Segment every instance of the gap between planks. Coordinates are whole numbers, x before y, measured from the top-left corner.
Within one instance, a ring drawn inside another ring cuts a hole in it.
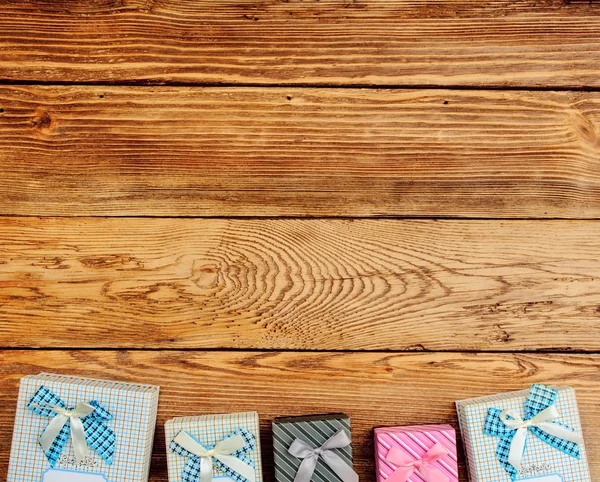
[[[600,86],[545,86],[525,85],[521,86],[493,85],[476,86],[460,85],[426,84],[417,85],[407,84],[308,84],[297,83],[293,84],[247,83],[188,83],[173,81],[164,82],[142,81],[86,81],[70,81],[14,80],[0,79],[0,86],[47,87],[133,87],[145,88],[164,87],[211,88],[247,88],[300,89],[326,89],[389,90],[428,90],[471,91],[546,92],[584,92],[589,93],[600,92]]]
[[[600,217],[596,218],[592,217],[581,218],[573,217],[522,217],[518,218],[504,217],[482,217],[472,216],[468,217],[445,215],[434,216],[420,215],[380,215],[370,216],[366,215],[360,216],[338,215],[308,215],[304,216],[292,215],[257,216],[243,215],[220,216],[216,215],[199,216],[195,215],[103,215],[91,216],[87,214],[81,215],[62,215],[14,214],[0,213],[0,218],[12,218],[16,217],[40,219],[44,218],[61,219],[142,219],[207,220],[273,221],[284,220],[294,221],[299,220],[338,220],[345,221],[360,220],[416,221],[493,221],[502,222],[506,221],[515,222],[541,222],[564,221],[583,221],[592,222],[599,221]]]
[[[252,348],[194,348],[128,347],[124,348],[72,346],[56,347],[45,346],[35,347],[6,346],[0,347],[0,351],[53,351],[67,352],[72,351],[107,352],[119,350],[131,352],[188,352],[192,353],[199,352],[215,353],[219,352],[246,353],[293,353],[310,355],[326,353],[337,354],[360,354],[358,353],[387,355],[420,354],[485,354],[489,355],[496,354],[531,355],[554,355],[558,354],[573,355],[600,355],[600,351],[553,349],[507,350],[473,350],[463,349],[449,350],[439,349],[435,350],[425,349],[404,350],[386,349],[377,350],[373,349],[306,349],[282,348],[274,349]]]

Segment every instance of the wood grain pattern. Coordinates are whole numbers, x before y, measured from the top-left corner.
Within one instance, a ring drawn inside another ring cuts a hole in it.
[[[19,379],[22,375],[49,371],[162,385],[151,482],[167,481],[163,425],[166,420],[175,416],[250,410],[258,410],[262,420],[263,459],[267,481],[273,480],[269,424],[274,416],[344,411],[352,417],[353,448],[357,470],[363,482],[374,481],[371,438],[373,427],[396,424],[449,423],[457,427],[454,400],[525,388],[532,383],[567,384],[576,388],[593,480],[600,476],[600,440],[592,435],[600,424],[600,405],[596,402],[600,396],[600,356],[500,354],[376,354],[241,352],[182,352],[72,351],[5,351],[0,354],[0,425],[0,478],[5,479]],[[461,480],[466,480],[461,456]]]
[[[498,222],[490,221],[364,220],[292,220],[16,218],[0,218],[0,346],[25,347],[134,347],[392,350],[600,350],[600,259],[600,223],[593,221]]]
[[[414,91],[337,89],[48,87],[0,87],[0,191],[0,214],[40,215],[263,216],[418,216],[600,218],[600,93]]]
[[[490,1],[326,0],[303,1],[253,0],[234,1],[128,0],[66,1],[25,0],[17,2],[3,2],[0,18],[0,80],[59,82],[143,82],[288,84],[514,86],[600,87],[600,4],[595,0]]]
[[[593,476],[600,479],[600,440],[591,436],[600,428],[600,191],[600,91],[600,44],[600,3],[595,0],[300,0],[53,0],[0,1],[0,159],[0,348],[0,448],[0,480],[5,480],[19,377],[46,371],[162,385],[151,482],[167,482],[163,422],[175,416],[257,409],[261,415],[266,481],[273,479],[269,423],[276,415],[344,411],[352,416],[356,465],[362,481],[374,482],[371,436],[374,425],[455,422],[454,400],[522,388],[532,383],[569,384],[577,389]],[[563,218],[559,220],[461,220],[313,219],[323,217]]]

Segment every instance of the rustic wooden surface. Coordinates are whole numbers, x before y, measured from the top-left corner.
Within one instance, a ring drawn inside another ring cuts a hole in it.
[[[7,408],[0,412],[0,458],[7,461],[19,377],[44,370],[127,380],[161,385],[158,428],[154,451],[152,482],[166,482],[165,445],[162,424],[173,416],[257,409],[262,419],[262,440],[267,481],[272,480],[272,459],[269,426],[273,416],[344,411],[352,417],[353,447],[357,470],[363,482],[374,482],[372,450],[372,427],[391,424],[456,423],[454,400],[522,388],[532,383],[569,384],[576,389],[587,440],[593,479],[600,477],[600,441],[594,436],[594,427],[600,426],[600,406],[597,402],[600,395],[600,356],[596,355],[422,353],[416,354],[372,353],[321,353],[145,351],[8,351],[0,355],[0,405]],[[5,463],[0,468],[0,478],[5,478],[6,468]],[[464,481],[464,468],[461,456],[461,475]]]
[[[489,1],[451,0],[316,0],[312,1],[276,0],[213,0],[198,2],[187,0],[58,0],[52,1],[26,0],[2,3],[0,21],[0,80],[59,82],[142,82],[364,85],[571,87],[600,87],[597,66],[600,62],[600,3],[596,0],[549,0]]]
[[[592,221],[546,221],[533,224],[529,221],[425,220],[268,220],[97,218],[54,218],[0,217],[0,346],[107,347],[105,335],[110,334],[110,347],[167,348],[220,348],[384,350],[561,350],[600,351],[600,223]]]
[[[430,0],[206,0],[29,0],[0,2],[0,480],[5,479],[20,376],[45,371],[159,384],[163,387],[150,482],[166,482],[164,420],[174,416],[256,409],[262,417],[265,482],[273,481],[269,422],[277,415],[346,411],[352,416],[357,469],[362,481],[373,482],[372,427],[391,424],[456,423],[454,400],[527,387],[534,382],[571,385],[577,390],[593,478],[600,479],[600,382],[600,2],[593,0]]]
[[[0,214],[44,215],[255,216],[425,216],[569,218],[600,218],[600,93],[559,92],[262,88],[78,87],[0,86],[0,141]]]

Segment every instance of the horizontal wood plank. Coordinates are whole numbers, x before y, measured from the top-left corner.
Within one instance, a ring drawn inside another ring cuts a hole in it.
[[[139,347],[370,350],[600,350],[600,221],[549,221],[305,220],[258,220],[118,218],[18,218],[0,217],[0,347],[104,347],[109,336],[111,347]]]
[[[226,352],[208,352],[42,351],[11,351],[0,353],[0,478],[5,479],[20,376],[46,371],[161,385],[161,395],[152,469],[151,482],[167,482],[163,423],[174,416],[253,410],[258,411],[262,421],[263,464],[267,481],[273,480],[270,422],[275,416],[344,411],[352,417],[353,449],[357,471],[362,482],[374,481],[372,447],[372,427],[377,426],[434,423],[449,423],[458,428],[454,406],[454,400],[525,388],[534,383],[569,385],[576,388],[593,480],[600,476],[600,440],[592,435],[600,429],[600,388],[597,382],[600,375],[600,357],[596,355],[428,354],[381,354]],[[461,456],[461,480],[466,480]]]
[[[414,91],[335,89],[56,87],[12,87],[0,87],[0,214],[34,215],[267,216],[416,216],[583,218],[600,218],[600,93]]]
[[[246,1],[214,0],[198,2],[175,0],[118,0],[87,2],[27,0],[3,3],[0,18],[0,80],[59,82],[249,83],[266,84],[515,86],[600,87],[600,4],[594,0],[498,1],[440,0],[430,1],[386,0]]]

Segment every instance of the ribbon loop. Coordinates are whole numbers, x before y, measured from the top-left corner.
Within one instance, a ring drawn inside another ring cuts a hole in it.
[[[170,447],[172,451],[191,458],[184,469],[183,480],[188,481],[211,482],[213,478],[213,462],[227,475],[239,477],[235,480],[255,482],[256,476],[252,460],[245,456],[245,452],[254,447],[255,439],[253,435],[243,430],[229,436],[215,444],[212,448],[208,449],[185,431],[180,431],[171,442]]]
[[[344,482],[358,482],[358,476],[354,470],[336,453],[332,450],[342,448],[350,445],[351,440],[344,430],[340,429],[320,447],[315,448],[303,440],[296,438],[287,450],[290,454],[302,460],[301,464],[295,477],[294,482],[310,482],[310,481],[318,463],[319,458],[323,460],[336,475]]]
[[[85,435],[85,431],[81,419],[92,413],[96,408],[86,403],[80,403],[75,410],[68,410],[60,406],[49,404],[42,408],[53,410],[56,414],[38,440],[46,453],[51,449],[52,445],[67,422],[70,423],[72,442],[76,460],[79,463],[84,460],[88,452],[88,447]]]
[[[429,482],[448,482],[449,478],[437,468],[431,465],[449,454],[448,450],[441,443],[436,442],[421,459],[413,459],[410,455],[400,448],[396,446],[392,446],[388,452],[386,460],[398,468],[387,478],[387,482],[406,482],[413,474],[416,471]]]
[[[526,441],[529,431],[545,442],[572,457],[579,458],[579,444],[583,442],[582,437],[569,427],[556,421],[560,417],[560,413],[555,404],[557,393],[556,389],[538,384],[532,386],[526,404],[525,416],[523,419],[516,410],[501,410],[494,408],[490,408],[485,423],[484,433],[503,437],[496,452],[497,458],[514,481],[521,467],[526,445]]]
[[[43,449],[52,467],[55,466],[70,434],[76,462],[81,463],[88,454],[88,446],[92,448],[110,465],[115,448],[115,433],[105,425],[104,421],[112,419],[110,413],[95,401],[80,403],[73,409],[68,409],[63,400],[46,387],[41,386],[26,406],[39,415],[52,418],[39,438],[39,442]]]

